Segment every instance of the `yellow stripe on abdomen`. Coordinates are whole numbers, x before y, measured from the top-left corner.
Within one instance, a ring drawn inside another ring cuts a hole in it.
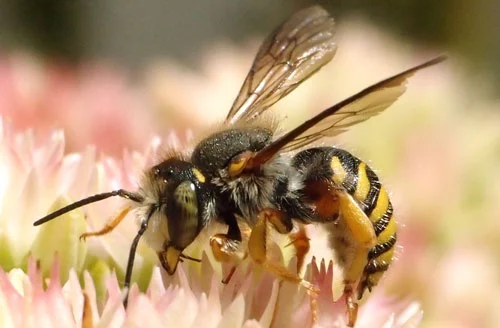
[[[332,173],[331,179],[334,185],[344,189],[354,198],[368,218],[373,226],[376,237],[376,245],[370,249],[367,255],[367,263],[364,269],[358,288],[359,295],[362,295],[365,290],[370,289],[377,284],[384,273],[392,262],[393,258],[396,241],[397,225],[393,215],[393,209],[386,189],[381,185],[377,176],[366,164],[353,156],[345,152],[340,152],[337,150],[338,153],[331,157],[330,166]]]
[[[337,156],[333,156],[331,160],[331,164],[330,164],[333,174],[332,180],[333,180],[336,185],[341,186],[345,180],[347,175],[347,173],[343,166],[341,161]]]
[[[384,187],[381,187],[379,191],[377,202],[374,208],[370,214],[369,217],[372,223],[375,223],[382,218],[387,211],[390,203],[388,195]]]
[[[384,230],[378,234],[377,239],[377,244],[381,244],[387,242],[390,238],[396,234],[397,226],[395,219],[391,216]]]
[[[353,195],[354,197],[358,202],[363,203],[366,199],[370,190],[371,184],[369,179],[368,178],[366,170],[366,164],[362,162],[361,162],[358,167],[357,178],[357,185],[355,191]]]

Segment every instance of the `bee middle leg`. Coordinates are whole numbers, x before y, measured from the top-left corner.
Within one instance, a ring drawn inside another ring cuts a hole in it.
[[[265,209],[258,215],[257,222],[253,228],[248,241],[248,251],[253,261],[263,266],[269,272],[284,280],[297,283],[304,287],[310,295],[315,295],[319,292],[311,283],[305,280],[297,274],[292,272],[285,267],[281,265],[274,263],[267,258],[267,239],[269,222],[279,233],[288,233],[292,230],[293,226],[290,220],[287,220],[280,211],[272,209]]]
[[[305,258],[310,249],[310,240],[308,236],[304,225],[299,225],[298,231],[290,235],[291,241],[286,247],[290,246],[294,247],[297,260],[297,267],[296,265],[297,272],[301,272],[305,264]]]

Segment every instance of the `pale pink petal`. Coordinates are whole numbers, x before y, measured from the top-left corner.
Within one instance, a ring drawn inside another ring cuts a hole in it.
[[[242,294],[241,294],[235,298],[232,303],[228,306],[223,314],[222,320],[220,322],[218,328],[227,328],[238,327],[242,326],[244,318],[245,303],[244,298]]]

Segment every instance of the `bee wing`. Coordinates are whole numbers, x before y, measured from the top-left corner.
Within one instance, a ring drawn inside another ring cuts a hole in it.
[[[248,74],[226,118],[226,123],[233,124],[240,120],[249,120],[259,115],[276,102],[292,91],[300,84],[332,59],[336,50],[336,45],[333,40],[335,27],[333,18],[322,7],[314,6],[297,12],[280,26],[264,41],[259,50]]]
[[[364,121],[371,117],[376,115],[388,107],[393,103],[405,92],[407,80],[416,72],[422,69],[439,63],[446,59],[444,55],[435,58],[375,84],[323,111],[311,119],[305,122],[276,140],[255,154],[253,158],[254,163],[263,163],[267,161],[279,151],[288,151],[300,148],[324,137],[328,137],[335,136],[347,130],[348,127]]]

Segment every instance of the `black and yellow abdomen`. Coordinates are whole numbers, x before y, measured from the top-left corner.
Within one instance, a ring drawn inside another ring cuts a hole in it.
[[[371,248],[368,254],[368,261],[359,284],[358,290],[360,298],[366,289],[371,290],[372,287],[376,285],[393,260],[394,251],[396,240],[396,233],[397,227],[396,222],[393,216],[393,208],[387,192],[380,182],[374,171],[363,162],[346,151],[333,148],[329,152],[331,155],[330,164],[332,171],[332,179],[335,183],[335,185],[344,187],[348,193],[352,195],[371,222],[373,226],[377,240],[375,247]]]
[[[304,150],[296,155],[292,164],[305,175],[305,186],[313,186],[317,190],[324,182],[328,181],[332,188],[341,188],[351,195],[372,224],[376,238],[376,245],[369,250],[361,278],[358,287],[358,294],[360,298],[366,289],[371,290],[378,282],[393,260],[397,226],[393,214],[393,208],[387,192],[372,169],[363,162],[346,151],[341,149],[329,147],[323,147]],[[341,254],[340,262],[353,262],[349,258],[350,248],[348,236],[339,236],[341,232],[337,232],[336,238],[341,240],[334,243],[335,250],[348,254]],[[330,208],[335,209],[338,216],[338,207],[335,206],[334,193],[312,200],[319,204],[325,203],[325,200],[331,200]]]

